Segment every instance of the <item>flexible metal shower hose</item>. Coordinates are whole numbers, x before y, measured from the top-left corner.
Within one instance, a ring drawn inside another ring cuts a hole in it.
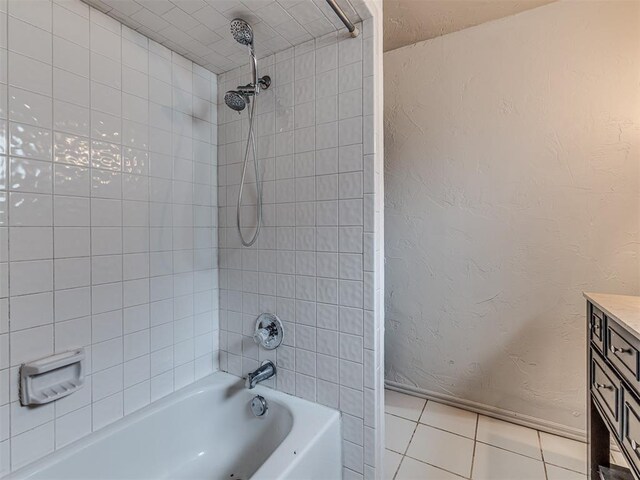
[[[247,139],[242,172],[237,202],[237,228],[240,239],[243,246],[248,247],[252,246],[257,240],[261,228],[262,218],[262,185],[260,179],[258,163],[257,144],[255,137],[253,125],[255,116],[254,117],[257,100],[257,95],[255,95],[251,104],[251,108],[247,109],[249,120],[249,133]],[[255,172],[255,176],[257,196],[257,207],[256,216],[257,224],[256,229],[251,239],[247,241],[243,235],[241,227],[241,215],[240,210],[249,154],[250,145],[252,147]]]

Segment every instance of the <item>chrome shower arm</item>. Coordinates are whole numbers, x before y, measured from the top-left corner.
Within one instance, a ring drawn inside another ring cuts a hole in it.
[[[253,95],[256,93],[255,87],[254,83],[249,83],[249,84],[236,87],[238,92],[248,96]]]
[[[246,96],[252,96],[260,93],[261,89],[268,89],[271,83],[271,78],[267,75],[266,75],[258,79],[257,83],[251,83],[237,87],[237,92],[242,94]]]

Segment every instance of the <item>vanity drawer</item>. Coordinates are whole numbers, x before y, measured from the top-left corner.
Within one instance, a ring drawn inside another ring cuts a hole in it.
[[[607,358],[616,368],[621,375],[634,387],[638,387],[638,350],[631,344],[627,334],[617,325],[611,321],[607,321],[607,348],[605,354]]]
[[[591,305],[590,319],[589,324],[589,336],[590,340],[594,343],[600,352],[604,352],[604,337],[605,327],[604,316],[603,312],[596,307]]]
[[[628,457],[635,468],[636,472],[640,471],[640,405],[636,399],[625,389],[623,393],[623,404],[622,441],[623,445],[627,451]]]
[[[621,385],[620,381],[616,375],[605,363],[598,354],[592,351],[591,356],[590,388],[593,395],[617,434],[618,433],[620,415],[619,408],[621,397]]]

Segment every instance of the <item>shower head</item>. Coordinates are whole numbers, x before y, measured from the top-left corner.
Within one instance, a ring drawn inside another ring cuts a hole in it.
[[[251,27],[244,19],[237,18],[232,20],[230,26],[231,33],[235,40],[239,43],[243,45],[253,47],[253,31]]]
[[[243,86],[238,86],[236,90],[227,91],[224,99],[227,106],[234,110],[239,112],[243,110],[250,101],[250,97],[258,95],[261,89],[269,88],[271,81],[270,77],[266,75],[258,79],[258,72],[257,59],[255,54],[253,42],[254,39],[252,27],[244,20],[239,18],[234,18],[230,24],[230,30],[232,35],[237,42],[248,47],[250,56],[251,74],[252,82]],[[253,107],[256,107],[254,102]]]
[[[224,100],[226,105],[232,109],[239,112],[243,110],[246,106],[249,101],[249,97],[246,95],[238,91],[228,91],[225,95]]]

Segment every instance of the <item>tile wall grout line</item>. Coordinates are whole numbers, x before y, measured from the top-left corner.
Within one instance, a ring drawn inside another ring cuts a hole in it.
[[[5,21],[7,74],[6,81],[6,106],[7,110],[6,117],[6,125],[4,134],[5,148],[5,158],[4,156],[6,184],[5,187],[7,219],[7,304],[8,326],[7,337],[9,361],[7,367],[7,374],[11,378],[12,361],[11,350],[12,325],[11,314],[11,285],[10,278],[11,264],[10,259],[11,245],[9,232],[10,232],[11,219],[9,206],[10,204],[9,178],[10,158],[11,149],[9,143],[10,128],[9,99],[10,84],[9,67],[9,27],[10,5],[7,0],[6,9]],[[7,440],[9,447],[9,467],[8,472],[13,472],[13,454],[11,446],[12,442],[12,427],[10,419],[11,399],[11,394],[5,407],[9,413],[9,434]]]
[[[90,339],[89,339],[91,359],[91,381],[90,402],[91,416],[90,423],[91,433],[94,433],[94,408],[93,385],[93,297],[92,293],[93,275],[92,263],[93,247],[91,240],[92,236],[92,215],[91,215],[93,200],[93,175],[92,158],[93,154],[92,131],[93,123],[92,106],[92,94],[93,90],[92,77],[93,61],[91,35],[92,29],[92,18],[91,11],[93,7],[88,6],[87,11],[87,21],[89,33],[88,45],[89,67],[88,75],[89,91],[89,96],[88,100],[89,106],[89,117],[88,121],[89,125],[87,142],[88,144],[88,162],[87,167],[89,174],[89,196],[88,198],[89,206],[89,283],[88,287],[89,293],[89,321]]]
[[[52,350],[54,354],[57,349],[56,345],[55,316],[55,256],[55,205],[54,201],[55,197],[55,167],[54,162],[55,156],[54,147],[55,149],[54,116],[55,97],[54,82],[54,73],[55,71],[53,53],[54,9],[54,1],[50,3],[51,12],[50,52],[51,64],[51,148],[49,161],[51,162],[51,230],[52,252],[51,267],[52,265],[52,282],[51,289],[53,313],[52,318]],[[57,439],[57,406],[54,401],[53,412],[53,451],[56,451]]]
[[[122,377],[122,383],[120,393],[122,404],[122,416],[119,418],[124,418],[124,364],[125,360],[124,345],[125,332],[124,331],[124,304],[125,293],[124,270],[124,233],[125,229],[124,222],[124,145],[124,123],[123,98],[124,94],[123,75],[124,68],[123,49],[123,25],[120,21],[119,26],[120,60],[120,86],[119,90],[120,96],[120,166],[119,170],[120,178],[120,207],[121,253],[120,251],[121,275],[120,279],[121,287],[121,296],[120,319],[122,356],[120,366],[120,373]]]

